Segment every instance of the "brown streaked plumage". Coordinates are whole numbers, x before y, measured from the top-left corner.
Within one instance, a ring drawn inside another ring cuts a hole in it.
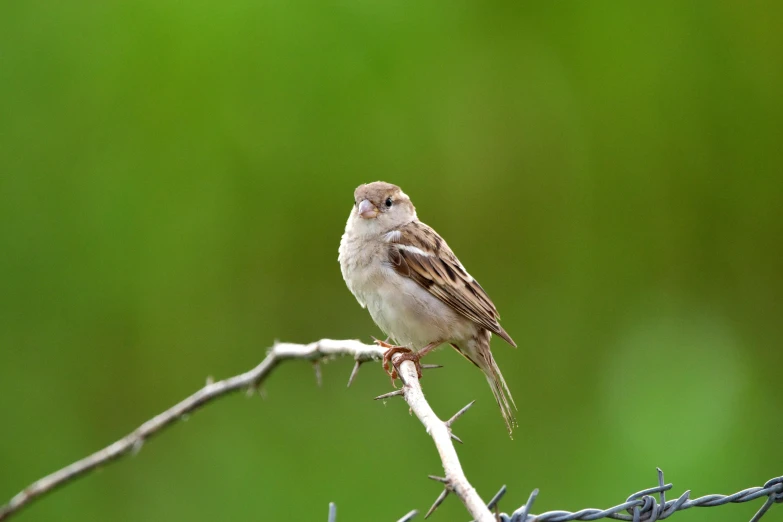
[[[362,306],[367,308],[378,326],[399,345],[386,352],[389,357],[394,353],[414,351],[402,357],[415,361],[438,345],[448,343],[485,373],[510,433],[514,421],[511,406],[515,403],[490,350],[491,333],[496,334],[516,348],[514,341],[500,325],[498,310],[482,287],[465,269],[443,239],[430,227],[418,220],[415,208],[406,194],[397,186],[382,181],[359,186],[354,193],[354,205],[341,241],[339,260],[346,284]]]
[[[389,246],[389,261],[399,274],[412,279],[440,300],[467,318],[504,339],[510,345],[517,347],[516,343],[499,324],[499,314],[494,304],[479,283],[467,273],[449,247],[431,227],[420,222],[412,222],[399,229],[402,233],[399,239]],[[398,248],[400,246],[411,246],[426,252],[432,245],[435,256],[422,255],[413,251]]]

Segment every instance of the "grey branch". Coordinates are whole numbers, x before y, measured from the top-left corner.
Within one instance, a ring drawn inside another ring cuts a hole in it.
[[[417,374],[416,368],[411,361],[405,360],[400,364],[399,374],[404,384],[402,389],[404,398],[413,412],[423,424],[436,445],[445,473],[444,481],[446,485],[446,491],[452,492],[458,496],[476,522],[495,522],[495,518],[477,492],[467,479],[463,471],[454,446],[452,442],[451,423],[465,411],[470,405],[459,412],[447,422],[440,420],[425,399]],[[396,354],[393,359],[401,356]]]
[[[0,507],[0,521],[7,519],[26,505],[57,488],[95,469],[130,453],[138,451],[146,441],[190,413],[216,399],[240,390],[255,390],[280,362],[290,359],[302,359],[316,362],[328,357],[350,355],[358,362],[377,360],[383,356],[384,349],[374,345],[367,345],[355,340],[331,340],[326,339],[306,345],[283,343],[275,344],[260,364],[247,372],[213,383],[210,378],[204,387],[172,407],[144,423],[132,432],[110,445],[86,457],[36,481],[13,497],[7,505]]]
[[[209,377],[205,386],[177,404],[149,420],[124,437],[110,445],[92,454],[34,482],[17,494],[4,506],[0,507],[0,521],[6,520],[25,506],[56,489],[98,468],[129,454],[138,452],[146,441],[185,416],[218,398],[242,390],[254,391],[265,380],[280,362],[291,359],[307,360],[316,363],[324,359],[337,356],[352,356],[358,365],[364,362],[381,359],[385,350],[378,346],[365,344],[355,340],[333,340],[326,339],[308,344],[275,343],[261,363],[247,372],[216,382]],[[490,522],[494,519],[464,475],[450,438],[450,429],[444,422],[440,421],[426,402],[413,365],[409,360],[401,364],[401,376],[405,385],[401,393],[434,440],[452,489],[459,497],[476,520]],[[320,382],[320,368],[316,366],[316,379]]]

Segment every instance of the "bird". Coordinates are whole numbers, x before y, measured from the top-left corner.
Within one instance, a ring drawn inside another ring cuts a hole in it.
[[[490,338],[494,333],[516,349],[516,344],[500,324],[498,311],[484,289],[467,271],[440,235],[432,228],[419,220],[411,198],[394,184],[378,181],[358,186],[354,193],[354,202],[340,243],[338,259],[346,285],[362,307],[367,309],[376,324],[395,344],[376,340],[377,344],[387,348],[384,354],[384,367],[395,380],[397,372],[389,369],[388,364],[394,354],[402,353],[392,364],[398,366],[404,359],[413,361],[421,378],[420,358],[441,345],[448,344],[484,373],[497,403],[510,436],[516,423],[511,406],[517,407],[490,349]]]

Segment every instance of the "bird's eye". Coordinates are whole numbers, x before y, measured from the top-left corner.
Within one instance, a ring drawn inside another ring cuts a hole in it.
[[[392,206],[393,202],[391,197],[388,197],[385,202],[385,206],[388,208]]]

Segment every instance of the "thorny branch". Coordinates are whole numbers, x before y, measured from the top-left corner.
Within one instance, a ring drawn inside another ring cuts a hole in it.
[[[452,441],[451,424],[469,408],[472,403],[461,410],[446,422],[440,420],[427,402],[425,398],[417,376],[416,368],[412,362],[406,360],[400,365],[399,374],[404,384],[401,391],[404,398],[413,412],[417,416],[433,439],[441,459],[445,473],[445,478],[437,478],[445,484],[444,492],[454,492],[463,503],[468,511],[477,522],[495,522],[495,518],[487,507],[474,488],[468,481],[462,469]],[[430,514],[445,497],[444,493],[431,509]]]
[[[482,522],[561,522],[607,518],[636,522],[651,522],[667,518],[676,512],[695,507],[708,507],[745,502],[767,497],[763,505],[750,521],[758,522],[774,503],[783,503],[783,476],[771,479],[761,487],[749,488],[730,495],[708,495],[695,499],[689,499],[690,490],[673,500],[666,500],[665,494],[673,485],[664,483],[663,474],[659,469],[659,486],[634,493],[623,503],[608,509],[584,509],[577,512],[551,511],[537,515],[530,514],[533,502],[539,493],[536,489],[530,496],[527,503],[509,515],[497,512],[497,506],[506,491],[505,486],[485,505],[464,475],[451,440],[462,441],[451,432],[452,425],[473,403],[468,404],[444,423],[438,418],[425,400],[414,366],[409,360],[399,365],[404,388],[379,396],[376,400],[402,395],[434,440],[444,467],[445,477],[429,477],[444,484],[444,489],[425,517],[429,516],[452,491],[459,497],[475,520]],[[13,497],[7,505],[0,507],[0,521],[6,520],[28,504],[100,466],[107,464],[127,454],[139,451],[145,441],[180,419],[215,399],[240,390],[254,391],[280,362],[291,359],[309,360],[314,364],[317,382],[321,382],[319,362],[329,357],[351,355],[356,362],[348,382],[349,387],[362,363],[383,358],[384,348],[351,340],[323,340],[308,344],[276,343],[261,363],[250,371],[214,383],[210,377],[203,388],[140,426],[128,435],[103,449],[38,480]],[[336,522],[336,506],[330,503],[328,522]],[[419,513],[413,510],[397,521],[409,522]],[[652,494],[659,494],[660,504],[656,499]]]
[[[188,414],[216,399],[240,390],[254,391],[270,374],[279,363],[291,359],[309,360],[315,365],[316,379],[320,382],[320,372],[319,361],[330,357],[351,355],[356,362],[348,384],[352,382],[361,363],[382,358],[385,349],[375,345],[367,345],[355,340],[333,340],[326,339],[308,344],[276,343],[260,364],[247,372],[216,382],[209,377],[205,386],[177,404],[149,420],[127,435],[110,445],[88,456],[34,482],[17,494],[4,506],[0,507],[0,521],[6,520],[28,504],[97,468],[128,454],[138,452],[145,442]],[[401,364],[400,372],[404,385],[402,389],[387,395],[402,395],[432,437],[442,459],[448,487],[458,495],[474,518],[482,522],[493,522],[494,518],[464,475],[452,443],[450,424],[460,413],[450,420],[447,424],[439,420],[425,399],[413,365],[409,360]],[[413,511],[405,517],[413,516]]]

